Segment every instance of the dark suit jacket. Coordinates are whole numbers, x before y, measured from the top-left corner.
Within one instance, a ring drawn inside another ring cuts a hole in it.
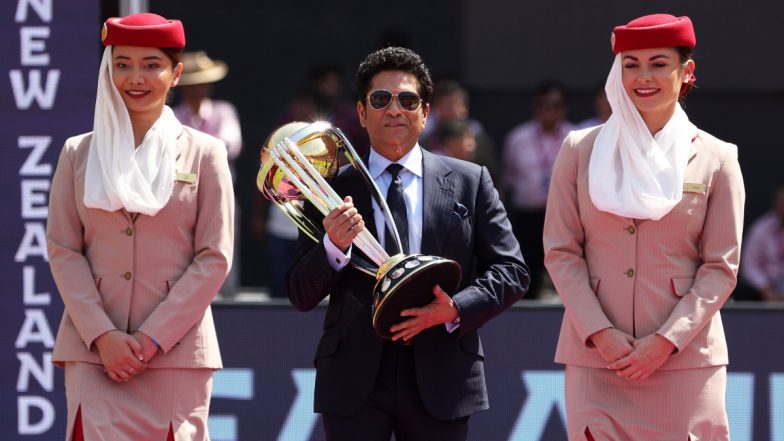
[[[453,259],[462,266],[462,279],[453,299],[460,313],[461,326],[450,335],[443,325],[431,327],[415,337],[413,346],[418,387],[425,407],[432,416],[441,420],[460,418],[489,408],[483,368],[483,352],[477,329],[522,297],[528,288],[529,275],[503,206],[486,169],[470,163],[436,155],[423,150],[423,222],[422,253]],[[374,387],[384,341],[372,329],[371,319],[372,291],[375,279],[349,265],[337,272],[330,267],[323,244],[314,242],[302,233],[296,247],[294,262],[288,272],[288,290],[291,301],[299,310],[309,310],[330,294],[323,333],[316,352],[315,412],[351,415],[360,409]],[[369,230],[375,235],[376,231],[370,193],[355,168],[344,167],[330,183],[340,196],[351,195]],[[352,253],[360,252],[355,246]]]

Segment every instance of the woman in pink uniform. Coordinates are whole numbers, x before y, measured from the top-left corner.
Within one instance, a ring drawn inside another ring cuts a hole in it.
[[[725,403],[727,348],[719,311],[735,287],[739,259],[745,195],[736,148],[694,127],[679,103],[695,82],[692,54],[696,39],[690,18],[661,14],[643,16],[613,30],[611,47],[616,56],[605,86],[613,116],[602,126],[573,132],[566,139],[556,161],[548,200],[544,235],[545,263],[565,308],[555,361],[565,364],[567,423],[569,440],[729,440]]]
[[[170,89],[176,85],[182,70],[180,55],[186,40],[181,22],[146,13],[106,20],[101,37],[105,47],[99,73],[93,132],[67,139],[52,182],[47,230],[48,253],[52,274],[65,305],[53,355],[54,363],[64,368],[68,412],[66,440],[158,441],[209,440],[207,425],[213,372],[222,366],[210,305],[229,271],[233,246],[233,191],[224,142],[180,124],[165,102]]]

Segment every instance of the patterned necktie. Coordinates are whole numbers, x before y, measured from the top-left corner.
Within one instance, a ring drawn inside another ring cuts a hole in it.
[[[408,237],[408,228],[407,213],[405,197],[401,178],[399,174],[403,168],[402,164],[392,163],[385,169],[393,178],[387,193],[386,201],[400,237],[403,249],[402,252],[408,254],[409,250]],[[400,252],[396,247],[395,242],[387,227],[385,230],[385,249],[390,256],[397,254]]]

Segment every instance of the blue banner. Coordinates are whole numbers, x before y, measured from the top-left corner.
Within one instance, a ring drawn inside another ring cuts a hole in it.
[[[98,65],[100,28],[97,2],[56,2],[52,0],[13,0],[1,2],[0,10],[0,57],[3,61],[0,91],[0,152],[2,198],[0,240],[2,259],[3,302],[0,324],[0,432],[2,439],[46,440],[62,439],[65,428],[62,373],[51,364],[52,349],[63,307],[52,280],[46,259],[45,227],[50,185],[60,150],[67,137],[91,130]]]
[[[298,312],[289,307],[226,306],[213,307],[226,369],[215,374],[210,426],[213,441],[264,440],[293,441],[322,441],[324,437],[319,416],[312,412],[315,375],[312,360],[321,330],[324,311]],[[491,409],[471,417],[469,425],[469,439],[473,441],[561,441],[566,440],[563,367],[552,362],[563,312],[561,307],[528,307],[516,306],[493,320],[481,330]],[[732,441],[784,441],[784,355],[780,340],[784,332],[784,310],[726,308],[722,311],[730,352],[727,398]]]
[[[0,440],[58,440],[64,437],[66,415],[62,371],[51,364],[52,349],[63,307],[47,266],[45,233],[49,188],[59,152],[67,137],[91,130],[100,47],[98,2],[56,2],[52,0],[11,0],[0,3],[0,58],[2,62],[0,93],[0,186],[4,193],[0,203],[0,243],[3,302],[0,312]],[[301,314],[286,306],[215,305],[215,318],[226,369],[216,372],[209,428],[214,441],[256,440],[315,441],[325,439],[318,416],[312,413],[314,372],[312,359],[320,333],[323,309]],[[565,439],[562,367],[551,362],[563,311],[560,307],[538,308],[515,307],[482,329],[491,409],[471,418],[469,439],[477,441],[545,441]],[[733,441],[784,441],[784,352],[779,341],[784,332],[784,310],[729,308],[723,312],[731,359],[727,399]]]

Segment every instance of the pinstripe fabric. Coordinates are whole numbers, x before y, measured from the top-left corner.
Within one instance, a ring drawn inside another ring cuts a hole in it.
[[[425,409],[437,420],[450,420],[467,416],[489,407],[483,367],[484,355],[478,329],[519,299],[528,288],[528,271],[500,200],[486,169],[467,162],[438,156],[423,150],[423,231],[421,241],[421,253],[441,256],[457,261],[462,267],[462,278],[457,292],[450,294],[460,313],[461,325],[454,333],[447,333],[445,326],[434,326],[418,334],[413,341],[414,361],[418,387]],[[329,294],[329,304],[325,318],[324,331],[316,351],[315,412],[347,416],[357,412],[369,398],[379,370],[384,342],[371,328],[372,291],[374,279],[349,266],[336,273],[329,265],[323,244],[317,244],[301,234],[297,244],[294,263],[288,273],[289,298],[299,310],[310,310]],[[370,194],[356,170],[348,166],[330,182],[339,195],[351,195],[370,232],[376,232]]]
[[[584,368],[577,366],[566,366],[565,378],[568,440],[583,441],[586,426],[596,441],[606,440],[619,441],[663,440],[683,441],[692,440],[729,441],[729,433],[727,416],[724,408],[726,384],[726,366],[719,366],[682,370],[660,370],[644,381],[630,382],[620,378],[607,369]]]
[[[100,364],[100,359],[92,344],[96,337],[114,328],[128,332],[142,331],[160,344],[165,354],[154,359],[150,367],[222,368],[216,335],[209,306],[230,268],[233,245],[233,192],[224,146],[216,139],[186,127],[178,141],[177,171],[195,174],[199,178],[197,183],[176,182],[170,202],[155,216],[133,215],[122,210],[114,212],[88,208],[83,205],[84,172],[89,144],[89,134],[69,139],[62,152],[52,184],[47,231],[48,249],[51,271],[66,308],[59,330],[54,352],[54,362],[81,361]]]
[[[55,363],[66,368],[66,393],[68,404],[68,437],[71,436],[76,411],[81,406],[85,439],[137,440],[142,439],[165,439],[171,421],[177,440],[205,440],[212,370],[223,367],[210,306],[230,267],[233,245],[233,189],[224,145],[219,140],[186,127],[178,140],[177,172],[197,176],[195,182],[176,181],[170,202],[153,217],[86,208],[83,203],[84,172],[90,140],[89,134],[68,139],[62,151],[51,187],[47,236],[48,252],[51,270],[65,307],[52,356]],[[102,370],[100,358],[93,344],[98,336],[114,328],[129,333],[141,331],[159,343],[162,349],[151,362],[149,369],[123,384],[113,383]]]
[[[588,341],[590,334],[611,326],[640,338],[656,332],[673,342],[679,351],[660,369],[679,369],[728,364],[727,349],[719,310],[735,287],[740,250],[745,194],[735,146],[721,141],[700,130],[693,143],[684,183],[704,184],[705,194],[684,191],[683,200],[660,221],[636,221],[597,210],[591,202],[588,192],[588,162],[598,128],[570,133],[556,162],[548,203],[544,236],[545,262],[566,309],[556,354],[556,362],[587,367],[604,367],[606,363]]]
[[[544,235],[545,263],[566,308],[555,357],[556,362],[566,364],[566,390],[569,439],[583,440],[586,425],[597,440],[686,439],[691,432],[693,439],[728,440],[724,395],[726,380],[727,348],[719,310],[735,287],[740,251],[745,193],[735,147],[700,131],[694,140],[685,179],[690,188],[676,207],[659,221],[627,219],[595,209],[588,193],[588,163],[598,128],[572,132],[565,141],[555,165],[548,202]],[[593,333],[611,326],[639,338],[658,333],[672,342],[678,350],[648,379],[637,383],[618,378],[588,340]]]
[[[174,432],[174,439],[178,441],[209,440],[207,425],[208,414],[212,385],[212,369],[151,369],[125,383],[116,383],[106,376],[101,365],[77,362],[65,362],[65,382],[68,409],[67,434],[66,441],[70,441],[77,411],[81,405],[83,431],[85,440],[137,441],[142,440],[166,440],[171,425]],[[144,410],[143,416],[138,413],[140,409]]]

